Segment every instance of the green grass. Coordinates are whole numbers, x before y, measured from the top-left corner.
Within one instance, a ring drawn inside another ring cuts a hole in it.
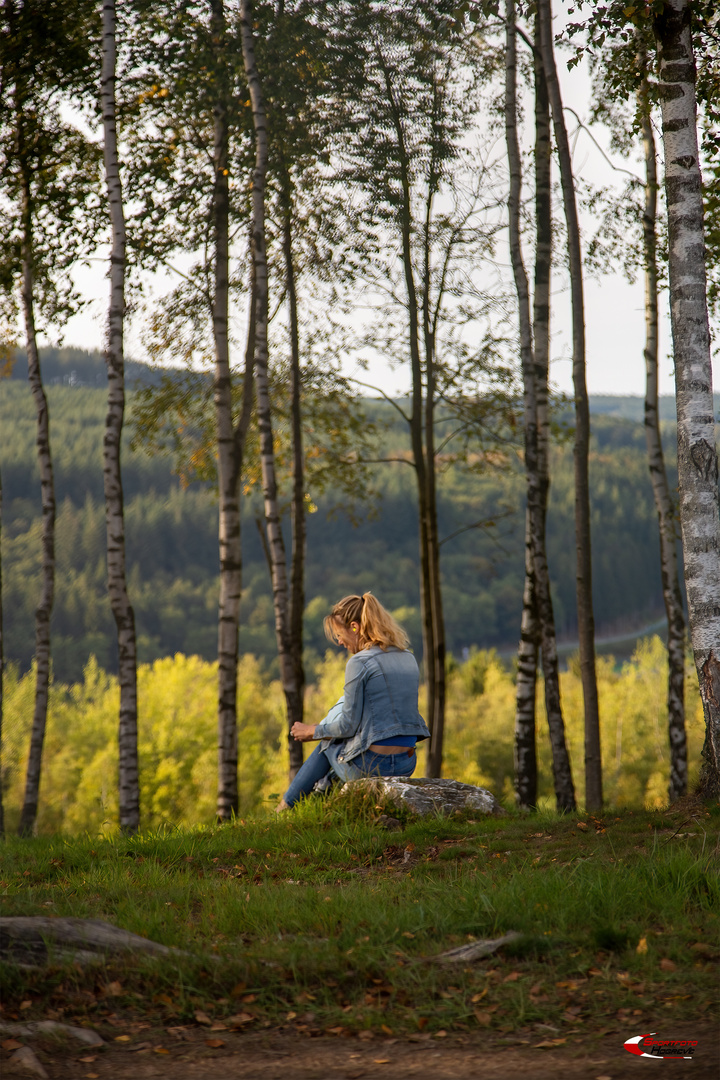
[[[463,1031],[485,1026],[501,1036],[540,1022],[564,1035],[599,1029],[605,1023],[648,1014],[697,1019],[711,1007],[717,991],[720,806],[681,816],[656,812],[609,813],[601,820],[584,815],[407,820],[402,831],[389,832],[377,825],[377,807],[341,803],[336,797],[309,803],[278,819],[261,817],[215,828],[124,838],[7,840],[0,853],[0,884],[4,915],[69,915],[98,918],[193,954],[190,960],[115,960],[105,967],[81,970],[71,965],[37,973],[3,965],[5,1016],[53,1016],[98,1022],[111,1013],[143,1016],[158,1024],[192,1022],[199,1008],[218,1021],[244,1012],[249,1026],[289,1025],[305,1030]],[[426,962],[426,958],[475,938],[496,937],[513,929],[524,935],[513,947],[482,961],[452,968]]]

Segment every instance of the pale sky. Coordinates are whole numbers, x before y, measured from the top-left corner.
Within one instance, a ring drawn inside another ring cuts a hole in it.
[[[642,280],[631,286],[622,275],[612,275],[597,281],[589,278],[585,280],[586,319],[587,384],[591,394],[644,394],[645,373],[643,356],[644,328]],[[90,269],[78,268],[76,279],[84,294],[91,302],[84,312],[70,320],[64,335],[64,343],[90,349],[102,348],[108,296],[108,283],[105,277],[106,262],[100,252]],[[553,309],[551,379],[558,389],[572,393],[570,318],[570,296],[558,272],[554,278],[555,293]],[[613,172],[588,135],[581,131],[575,143],[574,164],[576,174],[596,184],[618,182],[618,174]],[[589,82],[587,72],[582,65],[568,73],[564,57],[558,54],[558,67],[564,98],[584,118],[588,112]],[[386,393],[404,393],[408,387],[409,373],[407,369],[391,370],[381,361],[372,362],[368,372],[348,370],[366,382],[381,384]],[[672,362],[669,357],[671,342],[666,296],[661,301],[663,313],[660,344],[660,394],[674,394]],[[146,360],[139,321],[128,321],[125,355],[138,360]],[[147,292],[163,292],[171,282],[171,278],[147,280]],[[594,137],[608,150],[608,138],[604,128],[593,128]],[[715,391],[720,387],[720,361],[715,354],[713,362]],[[616,159],[618,164],[641,173],[641,164]],[[575,129],[575,118],[567,115],[568,130]],[[583,227],[587,235],[592,223],[586,220]],[[509,255],[500,249],[500,258],[509,261]],[[661,154],[661,140],[658,133],[658,149]]]

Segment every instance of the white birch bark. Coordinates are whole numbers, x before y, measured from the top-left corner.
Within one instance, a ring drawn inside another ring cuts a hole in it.
[[[659,95],[661,103],[669,245],[670,305],[675,369],[680,510],[689,625],[706,726],[699,790],[708,798],[720,795],[720,521],[718,491],[718,459],[715,441],[710,338],[707,305],[702,189],[696,125],[695,67],[691,33],[691,5],[689,0],[667,0],[663,13],[654,20],[659,62]]]
[[[268,152],[266,115],[261,83],[255,58],[251,3],[247,0],[240,1],[243,58],[252,108],[256,148],[256,157],[252,180],[252,214],[251,241],[255,286],[255,384],[266,529],[270,555],[275,626],[282,686],[287,704],[288,721],[296,714],[299,691],[290,642],[290,609],[286,554],[279,511],[268,375],[268,275],[265,228],[265,192]]]
[[[218,623],[218,790],[216,812],[219,820],[230,820],[238,811],[237,673],[239,617],[241,594],[241,537],[239,492],[240,464],[232,413],[232,395],[228,327],[229,287],[229,143],[226,95],[228,89],[220,79],[213,111],[214,136],[213,149],[214,176],[212,204],[212,224],[214,271],[212,314],[215,357],[214,400],[218,463],[219,508],[218,529],[220,580]],[[214,40],[222,47],[226,32],[223,0],[212,0],[211,7]]]
[[[125,400],[124,373],[124,339],[126,240],[122,189],[118,159],[115,90],[116,68],[116,17],[115,0],[102,0],[102,49],[101,102],[104,139],[104,161],[112,234],[110,265],[110,296],[105,357],[108,380],[108,407],[103,445],[103,468],[106,518],[108,586],[111,607],[117,628],[120,695],[119,726],[119,817],[121,830],[126,833],[138,832],[140,821],[139,772],[137,739],[137,654],[134,611],[128,595],[126,573],[124,509],[121,466],[121,446]]]
[[[17,130],[22,172],[22,214],[23,230],[21,255],[22,267],[21,301],[25,327],[29,380],[36,408],[37,424],[37,446],[41,486],[42,520],[42,590],[36,610],[35,642],[36,686],[24,799],[19,828],[20,835],[30,834],[34,829],[38,808],[43,748],[47,718],[50,671],[50,622],[54,598],[55,556],[54,534],[56,513],[48,405],[43,386],[37,346],[34,311],[33,243],[32,231],[33,209],[28,172],[24,166],[24,136],[22,120],[18,109]]]
[[[588,461],[590,432],[589,407],[585,374],[585,336],[582,257],[571,157],[553,48],[551,0],[538,0],[541,52],[551,109],[559,163],[567,232],[572,305],[573,375],[575,407],[575,434],[574,455],[575,477],[576,586],[580,661],[585,717],[585,801],[588,809],[599,810],[602,806],[602,776],[598,693],[596,678],[592,584]]]
[[[525,580],[518,663],[515,748],[517,793],[519,805],[533,805],[536,791],[535,702],[538,638],[542,647],[546,706],[552,754],[557,809],[575,809],[575,794],[560,702],[558,668],[552,603],[545,539],[545,513],[547,494],[547,354],[549,319],[549,287],[551,230],[549,212],[550,182],[549,161],[536,160],[536,185],[537,233],[535,325],[531,322],[529,285],[521,248],[520,216],[522,175],[517,129],[515,0],[506,0],[506,56],[505,123],[510,179],[508,210],[510,250],[518,300],[521,357],[523,376],[526,486],[527,490]],[[549,149],[549,122],[542,65],[536,72],[536,155],[545,155]],[[533,338],[537,330],[541,362],[538,367]]]
[[[662,588],[668,624],[668,676],[667,701],[670,754],[669,801],[673,802],[687,793],[687,747],[684,705],[685,626],[676,547],[676,533],[673,509],[665,466],[659,420],[658,397],[658,293],[656,224],[657,216],[657,166],[655,141],[651,119],[648,110],[648,87],[645,81],[639,93],[646,171],[643,227],[646,341],[644,353],[646,370],[646,387],[644,416],[649,468],[659,528]]]

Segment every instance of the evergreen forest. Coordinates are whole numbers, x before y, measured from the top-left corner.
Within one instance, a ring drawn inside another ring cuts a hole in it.
[[[117,671],[116,644],[106,586],[104,514],[101,451],[106,403],[102,357],[73,350],[48,350],[43,359],[52,422],[57,500],[57,589],[52,621],[54,678],[63,683],[78,681],[91,654],[108,673]],[[123,461],[130,583],[136,614],[140,661],[149,662],[178,653],[214,660],[217,642],[217,497],[207,484],[181,485],[168,456],[129,449],[133,434],[131,405]],[[656,519],[647,472],[640,399],[617,397],[594,400],[591,491],[594,536],[593,565],[598,637],[612,639],[606,650],[621,658],[629,656],[639,635],[661,629],[663,620]],[[439,511],[442,539],[479,520],[493,524],[459,533],[441,546],[449,651],[460,660],[472,649],[496,649],[509,658],[515,653],[523,583],[523,492],[519,446],[513,446],[502,463],[478,473],[451,467],[442,484]],[[327,649],[321,621],[337,597],[372,589],[408,629],[416,654],[421,657],[416,496],[409,470],[393,463],[376,468],[369,495],[344,513],[342,493],[331,490],[313,497],[317,510],[308,516],[305,636],[309,670]],[[40,511],[33,407],[21,360],[0,394],[0,422],[3,433],[5,657],[26,673],[33,658],[33,612],[40,586]],[[566,655],[573,651],[576,632],[573,572],[572,503],[572,449],[558,404],[559,436],[554,448],[548,536],[560,645]],[[254,518],[263,511],[259,500],[245,507],[243,529],[245,547],[239,653],[254,656],[270,675],[277,675],[270,578]],[[406,438],[387,403],[366,400],[363,407],[383,429],[383,444],[402,447]],[[669,469],[673,467],[674,440],[673,401],[666,400],[663,425]],[[134,378],[148,382],[153,370],[137,364]]]

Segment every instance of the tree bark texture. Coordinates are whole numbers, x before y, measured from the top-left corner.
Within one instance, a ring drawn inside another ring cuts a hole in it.
[[[28,835],[33,831],[37,815],[42,762],[42,755],[47,717],[50,671],[50,622],[54,598],[55,552],[54,536],[56,510],[48,406],[43,386],[37,346],[34,312],[33,239],[33,212],[30,171],[23,120],[19,108],[16,119],[19,155],[22,172],[22,245],[21,249],[22,271],[21,298],[25,329],[29,380],[35,404],[37,420],[37,446],[41,484],[42,520],[42,591],[36,611],[35,642],[36,685],[33,718],[24,797],[19,829],[20,835]]]
[[[239,618],[241,594],[241,536],[239,491],[240,465],[233,419],[228,323],[229,293],[229,140],[226,97],[229,92],[220,62],[226,33],[226,25],[223,0],[211,0],[213,40],[217,50],[217,97],[213,110],[214,141],[213,146],[214,181],[212,201],[212,222],[214,257],[214,273],[212,315],[215,356],[214,403],[218,461],[219,508],[218,531],[220,571],[220,590],[218,620],[218,788],[216,812],[219,821],[229,821],[238,811],[237,668]]]
[[[103,0],[101,99],[104,140],[104,160],[112,233],[110,265],[110,299],[105,357],[108,380],[108,406],[103,445],[103,469],[106,519],[108,587],[111,607],[117,628],[120,695],[119,724],[119,821],[123,833],[138,832],[140,821],[139,772],[137,738],[137,653],[134,611],[128,595],[126,573],[124,509],[121,464],[121,445],[125,400],[124,373],[124,338],[126,239],[122,190],[118,159],[115,92],[116,66],[116,17],[115,0]]]
[[[538,642],[535,594],[536,590],[533,543],[534,522],[531,501],[531,487],[537,492],[537,406],[529,286],[522,253],[520,221],[522,173],[517,128],[516,6],[514,0],[506,0],[505,98],[504,102],[506,143],[509,171],[508,219],[510,255],[518,302],[519,339],[524,401],[523,421],[527,501],[525,539],[525,576],[517,672],[514,751],[516,800],[521,808],[535,807],[537,793],[536,724],[535,720]]]
[[[551,0],[538,0],[541,54],[548,91],[558,156],[567,231],[572,307],[573,377],[575,408],[575,433],[574,456],[575,486],[576,582],[579,647],[585,718],[585,799],[588,810],[599,810],[602,806],[602,776],[598,693],[596,675],[592,589],[589,486],[588,463],[590,433],[589,408],[585,374],[585,336],[582,257],[571,157],[553,48]]]
[[[522,255],[520,221],[522,171],[517,132],[515,4],[509,1],[506,8],[506,75],[505,120],[510,179],[508,207],[510,250],[518,300],[521,358],[523,375],[526,488],[527,495],[525,580],[516,702],[516,780],[519,805],[530,805],[523,800],[536,792],[535,695],[538,642],[541,647],[545,680],[545,700],[551,747],[557,809],[575,809],[575,795],[561,707],[554,617],[546,550],[546,512],[549,483],[548,458],[548,414],[549,292],[551,257],[550,122],[543,67],[535,47],[536,131],[536,245],[535,294],[532,324],[528,281]],[[530,773],[525,780],[518,771],[525,760]]]
[[[265,231],[265,190],[268,154],[266,115],[261,83],[255,59],[251,3],[247,0],[241,0],[241,25],[243,57],[252,108],[256,150],[256,157],[252,180],[252,222],[251,241],[255,283],[255,381],[266,528],[271,559],[273,600],[281,679],[286,702],[288,721],[301,714],[301,689],[298,684],[290,639],[290,604],[285,547],[282,532],[278,499],[268,373],[268,274]]]
[[[646,372],[646,386],[644,418],[649,468],[659,528],[662,588],[668,624],[668,681],[667,698],[670,757],[669,799],[671,803],[687,793],[687,747],[684,706],[685,623],[678,568],[674,515],[663,455],[658,406],[658,296],[656,220],[657,216],[657,177],[655,140],[648,110],[647,84],[643,84],[640,95],[646,175],[643,226],[646,342],[644,352]]]
[[[715,442],[710,339],[707,304],[702,188],[697,138],[694,54],[691,33],[691,5],[689,0],[667,0],[662,15],[655,17],[654,26],[659,58],[659,96],[661,101],[669,246],[670,303],[675,368],[680,509],[689,625],[706,726],[699,790],[707,798],[720,796],[720,520],[718,490],[718,458]]]
[[[302,432],[300,351],[295,267],[292,247],[291,198],[288,192],[283,240],[286,285],[290,320],[291,377],[290,384],[292,451],[292,490],[291,513],[292,539],[289,624],[289,640],[297,694],[291,699],[296,711],[290,715],[290,701],[288,701],[288,725],[290,730],[294,722],[303,722],[305,675],[303,660],[303,629],[306,534],[303,437]],[[291,781],[303,763],[303,744],[292,737],[288,730],[289,773]]]

